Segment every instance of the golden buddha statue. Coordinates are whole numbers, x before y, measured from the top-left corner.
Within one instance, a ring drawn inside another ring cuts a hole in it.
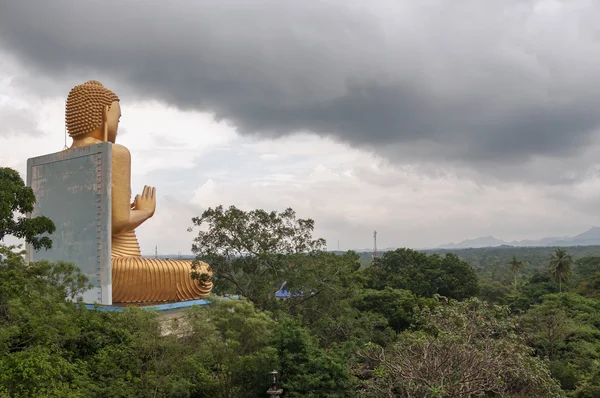
[[[154,215],[156,204],[156,188],[145,185],[142,193],[136,196],[131,204],[131,158],[129,150],[125,147],[115,143],[121,113],[119,97],[97,81],[92,80],[74,87],[70,92],[66,102],[66,126],[69,134],[73,141],[71,148],[81,147],[106,142],[112,143],[112,247],[111,255],[112,273],[112,302],[150,302],[181,301],[202,298],[208,296],[212,288],[212,282],[191,279],[192,260],[167,260],[142,258],[135,231],[137,227]],[[196,271],[212,276],[210,267],[201,261]]]

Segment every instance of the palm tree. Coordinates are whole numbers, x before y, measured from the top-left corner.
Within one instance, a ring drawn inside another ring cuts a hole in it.
[[[524,262],[517,260],[516,256],[513,256],[512,260],[507,264],[511,267],[510,268],[511,271],[514,275],[514,282],[515,294],[517,290],[517,276],[518,274],[524,266]]]
[[[557,248],[551,258],[549,264],[549,270],[550,274],[556,278],[559,284],[559,292],[562,292],[562,280],[565,279],[565,280],[569,277],[571,273],[571,269],[573,262],[570,253],[569,255],[565,249]]]

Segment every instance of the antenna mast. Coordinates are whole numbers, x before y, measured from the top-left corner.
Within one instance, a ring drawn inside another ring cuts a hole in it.
[[[374,244],[374,252],[373,256],[374,258],[378,257],[377,246],[377,231],[375,230],[373,234]]]

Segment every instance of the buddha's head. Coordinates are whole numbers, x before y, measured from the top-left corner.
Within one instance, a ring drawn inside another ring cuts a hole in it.
[[[104,136],[103,128],[105,108],[108,107],[107,118],[107,141],[114,143],[116,138],[121,111],[119,103],[119,99],[115,93],[105,87],[100,82],[91,80],[82,84],[75,86],[69,93],[66,102],[66,123],[67,131],[74,141],[88,137],[94,137],[102,140]]]

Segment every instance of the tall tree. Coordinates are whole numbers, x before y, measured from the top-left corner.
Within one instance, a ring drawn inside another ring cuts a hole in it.
[[[557,248],[551,258],[549,264],[549,270],[550,274],[556,278],[558,282],[559,286],[559,292],[562,292],[562,281],[567,279],[571,275],[573,261],[571,255],[567,253],[567,251],[561,248]]]
[[[510,269],[514,276],[514,284],[515,294],[517,291],[517,277],[519,273],[523,268],[524,267],[524,263],[516,258],[516,256],[513,256],[512,260],[510,261],[508,265],[509,265]]]
[[[10,168],[1,167],[0,170],[0,242],[8,235],[11,235],[21,239],[32,245],[35,250],[43,248],[51,248],[52,243],[49,237],[45,236],[39,236],[45,233],[53,233],[55,230],[55,225],[50,219],[44,216],[40,216],[33,218],[28,218],[24,215],[33,211],[36,200],[32,188],[25,186],[23,181],[18,172]]]
[[[297,219],[294,211],[289,208],[282,212],[260,210],[244,211],[233,206],[226,209],[221,206],[205,210],[201,217],[192,218],[193,225],[188,231],[198,228],[198,235],[194,240],[192,250],[198,260],[206,261],[211,266],[215,281],[214,293],[234,293],[242,295],[259,307],[264,308],[266,302],[286,280],[286,275],[295,262],[289,255],[315,253],[325,248],[325,239],[313,239],[314,220],[308,219]],[[195,272],[193,277],[201,279],[207,276]]]

